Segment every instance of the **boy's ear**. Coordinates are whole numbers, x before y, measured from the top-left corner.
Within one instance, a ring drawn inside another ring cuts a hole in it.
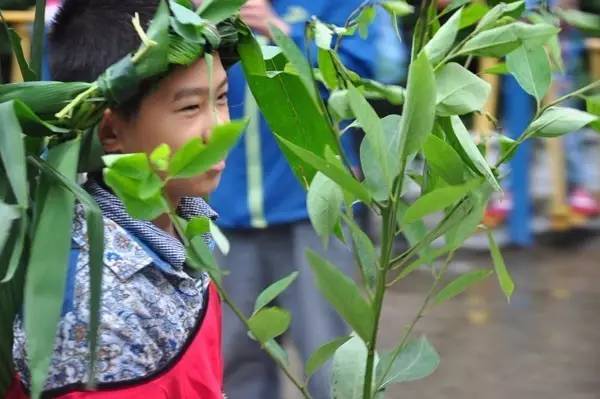
[[[123,153],[123,149],[120,131],[121,130],[119,118],[111,109],[106,109],[104,113],[98,129],[98,136],[99,140],[102,145],[105,154],[118,154]]]

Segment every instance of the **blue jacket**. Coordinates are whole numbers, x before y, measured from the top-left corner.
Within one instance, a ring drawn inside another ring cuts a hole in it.
[[[220,215],[218,222],[220,226],[228,228],[262,228],[271,225],[294,222],[308,218],[306,206],[306,192],[297,180],[287,163],[264,119],[260,116],[258,131],[248,130],[231,152],[219,187],[211,197],[210,204]],[[343,26],[348,16],[361,4],[361,0],[274,0],[272,4],[275,10],[283,18],[299,7],[305,9],[307,15],[315,15],[323,21]],[[375,30],[372,28],[368,41],[361,40],[358,36],[345,38],[340,50],[343,62],[351,69],[365,77],[373,76],[376,47],[371,44]],[[240,65],[236,65],[229,70],[229,106],[232,119],[241,118],[250,114],[251,102],[247,100],[247,85]],[[291,37],[299,46],[303,47],[304,39],[304,21],[291,24]]]

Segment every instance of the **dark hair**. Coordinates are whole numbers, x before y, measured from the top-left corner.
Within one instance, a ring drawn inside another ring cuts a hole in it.
[[[48,47],[50,63],[50,74],[53,80],[65,82],[93,82],[110,66],[138,48],[141,41],[131,22],[133,15],[138,12],[143,28],[147,28],[158,7],[158,0],[65,0],[55,18],[48,35]],[[136,114],[142,99],[148,93],[155,82],[142,82],[139,93],[119,107],[118,111],[126,117]]]

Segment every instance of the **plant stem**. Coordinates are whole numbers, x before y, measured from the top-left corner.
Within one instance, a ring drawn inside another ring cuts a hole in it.
[[[244,325],[247,330],[250,331],[250,326],[247,318],[226,292],[216,279],[211,279],[224,303],[225,302]],[[273,355],[269,350],[265,349],[266,352],[281,369],[288,378],[298,389],[302,394],[305,399],[312,399],[312,398],[305,385],[293,376],[288,366],[282,363],[280,359]],[[168,216],[172,222],[175,229],[186,247],[190,247],[190,242],[185,234],[185,230],[176,214],[173,206],[170,202],[166,200],[169,208]]]
[[[395,205],[393,201],[383,212],[382,243],[380,266],[377,275],[377,283],[373,305],[374,311],[374,324],[371,337],[368,343],[368,350],[366,368],[363,389],[363,399],[371,399],[372,395],[372,384],[379,322],[384,297],[386,288],[387,265],[389,264],[393,242],[395,235]]]
[[[90,87],[76,97],[62,109],[62,110],[55,114],[56,119],[63,119],[71,117],[73,110],[84,101],[90,97],[91,95],[95,93],[98,87],[97,83],[93,83]]]
[[[600,88],[600,80],[597,80],[577,90],[567,94],[549,103],[543,108],[544,110],[548,108],[558,104],[572,97],[582,94],[595,88]]]
[[[447,271],[449,265],[455,252],[450,252],[447,257],[439,273],[435,275],[435,279],[423,303],[414,319],[412,321],[397,347],[393,353],[390,361],[377,384],[377,391],[385,380],[391,369],[395,360],[397,359],[409,338],[417,323],[423,316],[425,311],[435,292],[439,283]]]

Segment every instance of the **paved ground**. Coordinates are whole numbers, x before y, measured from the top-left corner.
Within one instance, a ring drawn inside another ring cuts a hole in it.
[[[509,305],[493,279],[430,312],[418,325],[417,332],[426,334],[441,354],[442,362],[435,374],[422,381],[393,386],[385,398],[393,399],[600,399],[600,238],[573,236],[566,238],[555,238],[530,250],[504,250],[505,256],[518,288]],[[426,272],[418,272],[391,291],[385,301],[381,343],[388,348],[393,346],[405,325],[417,308],[430,282],[430,275]],[[474,267],[490,267],[489,254],[471,252],[461,256],[451,269],[452,273],[462,273]],[[284,399],[298,398],[288,389]]]

